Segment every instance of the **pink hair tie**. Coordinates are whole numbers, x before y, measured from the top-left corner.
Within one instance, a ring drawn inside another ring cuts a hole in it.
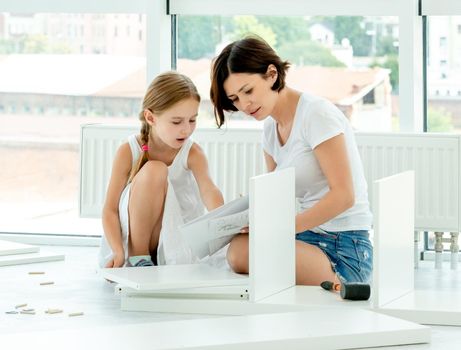
[[[149,149],[148,145],[147,144],[143,144],[141,147],[143,151],[148,151]]]

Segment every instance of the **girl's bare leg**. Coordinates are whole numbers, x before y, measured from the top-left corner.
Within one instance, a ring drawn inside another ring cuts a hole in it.
[[[165,201],[167,190],[167,181],[168,171],[167,167],[164,163],[157,161],[148,161],[140,170],[134,178],[131,186],[128,210],[129,216],[129,256],[144,255],[149,255],[156,250],[158,244]]]

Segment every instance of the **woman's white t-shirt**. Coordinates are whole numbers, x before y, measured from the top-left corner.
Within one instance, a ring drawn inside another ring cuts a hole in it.
[[[276,121],[272,117],[267,118],[264,125],[263,148],[274,160],[277,165],[275,170],[291,167],[295,167],[296,179],[296,195],[303,210],[310,208],[316,204],[329,190],[328,182],[320,167],[313,150],[321,143],[340,134],[344,135],[351,171],[355,196],[355,205],[327,222],[319,225],[320,230],[331,231],[370,230],[372,221],[372,217],[369,206],[366,182],[353,131],[349,122],[341,111],[330,102],[324,99],[307,94],[302,94],[298,103],[291,132],[285,144],[281,145],[278,137]]]

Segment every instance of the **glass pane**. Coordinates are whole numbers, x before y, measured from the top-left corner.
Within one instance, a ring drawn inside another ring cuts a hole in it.
[[[190,76],[197,85],[203,100],[200,121],[201,127],[214,125],[212,108],[209,98],[209,69],[211,60],[228,43],[251,33],[259,35],[275,48],[281,57],[290,61],[293,65],[288,72],[287,83],[294,88],[327,98],[337,105],[350,120],[355,129],[363,131],[387,131],[398,130],[398,33],[399,29],[397,17],[321,17],[317,16],[305,17],[249,16],[218,17],[204,16],[180,16],[178,22],[178,70]],[[238,113],[233,113],[229,127],[262,126],[249,118]]]
[[[435,16],[428,19],[427,33],[428,43],[427,76],[428,113],[427,117],[428,131],[433,132],[459,132],[461,129],[461,16]]]
[[[445,251],[450,251],[451,239],[451,233],[449,232],[443,232],[443,239],[442,243],[444,252]],[[428,250],[435,250],[435,247],[436,237],[434,232],[428,232],[428,237],[427,246]]]
[[[145,17],[137,14],[21,14],[1,13],[0,18],[0,155],[1,162],[0,183],[0,231],[72,234],[102,234],[100,220],[78,218],[79,162],[79,141],[80,125],[86,123],[135,123],[145,88]]]

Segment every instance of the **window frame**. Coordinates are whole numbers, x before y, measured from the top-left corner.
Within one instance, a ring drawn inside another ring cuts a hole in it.
[[[169,0],[132,0],[128,1],[120,0],[68,0],[64,1],[56,0],[35,0],[31,2],[30,0],[0,0],[0,12],[23,13],[26,8],[28,13],[96,13],[100,14],[115,13],[125,13],[146,14],[146,34],[149,38],[146,45],[147,82],[151,80],[161,72],[172,68],[171,20],[168,14]]]
[[[424,40],[423,55],[424,63],[423,67],[424,85],[424,132],[427,132],[428,118],[428,90],[429,88],[427,80],[427,66],[428,52],[429,48],[427,34],[427,27],[428,17],[441,16],[461,16],[461,2],[450,0],[420,0],[421,14],[423,21],[423,30]],[[439,90],[436,90],[436,95],[439,95]]]
[[[449,0],[421,0],[421,14],[428,16],[452,16],[461,15],[461,2],[457,1]]]

